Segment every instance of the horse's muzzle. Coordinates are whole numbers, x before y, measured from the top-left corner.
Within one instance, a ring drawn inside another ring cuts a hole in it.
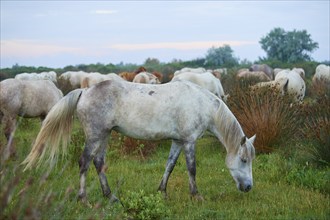
[[[252,185],[250,184],[239,184],[239,187],[238,187],[240,191],[244,192],[248,192],[252,189]]]

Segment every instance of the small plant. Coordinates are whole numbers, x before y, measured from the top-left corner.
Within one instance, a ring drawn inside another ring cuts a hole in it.
[[[146,159],[146,157],[153,153],[155,150],[159,142],[143,140],[140,140],[129,137],[124,136],[123,142],[121,147],[122,153],[130,155],[137,155],[143,159]]]
[[[169,212],[164,203],[163,197],[161,193],[146,195],[146,193],[142,190],[138,191],[140,192],[128,192],[128,195],[122,202],[125,209],[125,216],[129,219],[139,219],[143,220],[154,219],[159,219],[168,216]]]

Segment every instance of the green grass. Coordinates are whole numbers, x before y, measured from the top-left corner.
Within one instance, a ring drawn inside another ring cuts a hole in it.
[[[242,193],[237,190],[234,182],[225,165],[225,150],[213,136],[206,136],[197,142],[197,185],[205,200],[199,201],[191,199],[189,195],[188,178],[184,157],[181,155],[171,176],[167,188],[168,196],[166,200],[158,201],[157,190],[164,170],[170,147],[170,141],[164,141],[160,143],[158,149],[145,160],[134,155],[123,155],[117,148],[112,146],[110,141],[106,162],[108,168],[106,172],[111,189],[124,204],[133,203],[135,195],[140,194],[146,201],[144,207],[140,208],[148,211],[159,208],[163,219],[330,219],[329,181],[330,171],[329,167],[318,169],[308,166],[302,166],[296,163],[294,159],[288,159],[277,153],[258,155],[253,164],[254,188],[248,193]],[[78,122],[75,126],[73,136],[73,142],[67,159],[59,161],[54,169],[48,174],[46,166],[23,173],[20,163],[28,154],[32,143],[40,127],[38,120],[23,119],[16,133],[16,158],[6,161],[1,161],[0,179],[1,191],[0,195],[1,209],[0,219],[22,219],[26,218],[39,219],[122,219],[127,217],[127,210],[119,204],[110,204],[108,200],[102,196],[100,185],[95,169],[92,165],[89,170],[87,182],[87,189],[88,205],[77,201],[77,195],[79,184],[79,176],[78,161],[82,146],[75,146],[75,142],[82,145],[84,137]],[[153,201],[161,203],[158,207],[149,205]],[[2,136],[1,143],[5,143]]]

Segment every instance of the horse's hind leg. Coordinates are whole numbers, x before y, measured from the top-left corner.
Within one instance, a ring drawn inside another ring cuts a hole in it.
[[[175,166],[177,160],[181,152],[181,145],[180,143],[173,140],[172,143],[169,155],[167,162],[165,171],[163,177],[159,186],[158,190],[166,194],[166,190],[167,184],[169,177],[173,170]]]
[[[16,116],[12,116],[4,115],[2,119],[3,129],[7,142],[7,143],[4,149],[4,152],[2,152],[2,157],[3,161],[6,161],[10,156],[14,156],[16,152],[14,144],[14,135],[16,127]]]
[[[109,198],[110,200],[110,202],[115,202],[119,200],[111,193],[111,192],[107,179],[105,175],[106,166],[105,165],[105,158],[107,143],[106,139],[102,144],[100,150],[94,158],[93,162],[94,162],[95,167],[99,176],[99,178],[102,190],[104,196]]]
[[[84,150],[81,156],[79,161],[80,173],[80,187],[78,197],[78,199],[84,201],[82,202],[86,202],[86,178],[88,169],[91,161],[94,157],[99,152],[101,144],[102,144],[104,138],[94,137],[96,138],[87,138]]]

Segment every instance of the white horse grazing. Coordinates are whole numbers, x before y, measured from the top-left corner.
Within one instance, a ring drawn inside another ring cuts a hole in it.
[[[88,73],[83,71],[67,71],[59,76],[59,86],[62,87],[62,84],[69,84],[70,89],[69,89],[70,91],[75,89],[80,88],[81,84],[82,78],[88,75]]]
[[[238,79],[253,77],[257,78],[262,81],[270,81],[271,79],[267,74],[262,71],[251,71],[247,69],[240,69],[237,74],[236,77]]]
[[[294,70],[282,70],[276,75],[275,80],[269,82],[261,83],[256,84],[253,88],[260,87],[269,86],[274,86],[283,94],[287,93],[293,96],[296,102],[301,101],[302,101],[305,95],[306,85],[304,80],[301,76],[298,71]]]
[[[59,101],[52,109],[46,118],[29,155],[23,162],[26,166],[25,170],[31,168],[38,160],[42,160],[45,155],[49,155],[49,161],[52,165],[60,152],[59,144],[62,143],[63,151],[67,150],[67,146],[73,121],[75,110],[86,135],[85,148],[79,161],[80,173],[80,181],[79,198],[86,201],[86,174],[92,160],[98,173],[103,194],[112,201],[118,200],[111,192],[105,173],[105,153],[108,146],[108,133],[114,130],[130,137],[140,139],[155,140],[172,139],[172,144],[165,171],[158,189],[165,193],[168,180],[182,149],[185,154],[189,178],[190,195],[199,197],[196,182],[195,142],[207,130],[213,133],[223,144],[227,151],[226,164],[240,191],[247,192],[251,190],[253,185],[252,168],[252,161],[255,156],[255,150],[253,144],[255,137],[247,139],[238,121],[223,101],[206,90],[188,81],[179,81],[158,85],[132,83],[124,81],[107,80],[87,89],[78,89],[71,92]]]
[[[227,68],[218,68],[220,69],[208,70],[207,71],[207,72],[211,72],[216,78],[221,79],[222,74],[223,75],[227,75]]]
[[[185,67],[180,70],[178,70],[174,72],[174,76],[178,75],[182,73],[190,72],[197,73],[204,73],[206,72],[205,68],[200,67],[198,68],[193,68]]]
[[[305,72],[303,68],[293,68],[292,71],[294,71],[298,73],[301,77],[303,79],[305,79]]]
[[[182,73],[173,77],[171,81],[172,82],[180,80],[186,80],[194,83],[208,90],[212,93],[226,101],[228,95],[225,95],[222,85],[220,80],[213,75],[212,73],[208,72],[206,72],[202,74],[191,72],[182,72]]]
[[[293,95],[296,101],[302,101],[305,95],[306,85],[304,80],[301,75],[297,70],[294,69],[290,71],[285,70],[280,72],[276,75],[275,80],[276,81],[282,78],[287,79],[288,79],[288,83],[287,90],[288,94],[289,94]]]
[[[274,78],[274,73],[272,68],[266,64],[256,64],[252,65],[249,69],[251,71],[263,71],[272,81]]]
[[[282,95],[285,95],[285,91],[287,90],[288,83],[288,79],[286,78],[281,78],[277,80],[275,80],[264,82],[257,83],[257,84],[250,87],[250,88],[254,90],[259,88],[268,87],[272,89],[274,88],[278,90]]]
[[[324,80],[330,83],[330,66],[324,65],[325,64],[321,64],[316,67],[315,73],[313,77],[313,82],[317,81],[318,80]]]
[[[24,80],[49,80],[56,84],[57,82],[57,76],[56,72],[52,71],[48,72],[34,73],[21,73],[16,75],[15,78],[15,79]]]
[[[161,83],[157,76],[153,75],[152,73],[146,72],[141,72],[136,75],[135,76],[133,80],[134,83],[138,83],[153,84],[159,84]]]
[[[124,80],[123,78],[114,73],[104,74],[102,74],[97,72],[93,72],[83,77],[82,78],[81,84],[81,88],[86,88],[91,87],[91,86],[106,80]]]
[[[6,137],[7,141],[7,148],[10,149],[15,128],[16,124],[16,117],[19,116],[30,118],[37,117],[44,119],[49,111],[63,96],[62,92],[56,87],[54,83],[48,80],[25,80],[11,79],[7,79],[0,82],[0,111],[2,116],[1,120],[0,120],[4,127],[4,133]]]
[[[276,77],[276,75],[280,72],[284,70],[286,70],[290,71],[291,70],[287,68],[285,69],[279,68],[275,68],[274,71],[274,77]]]

